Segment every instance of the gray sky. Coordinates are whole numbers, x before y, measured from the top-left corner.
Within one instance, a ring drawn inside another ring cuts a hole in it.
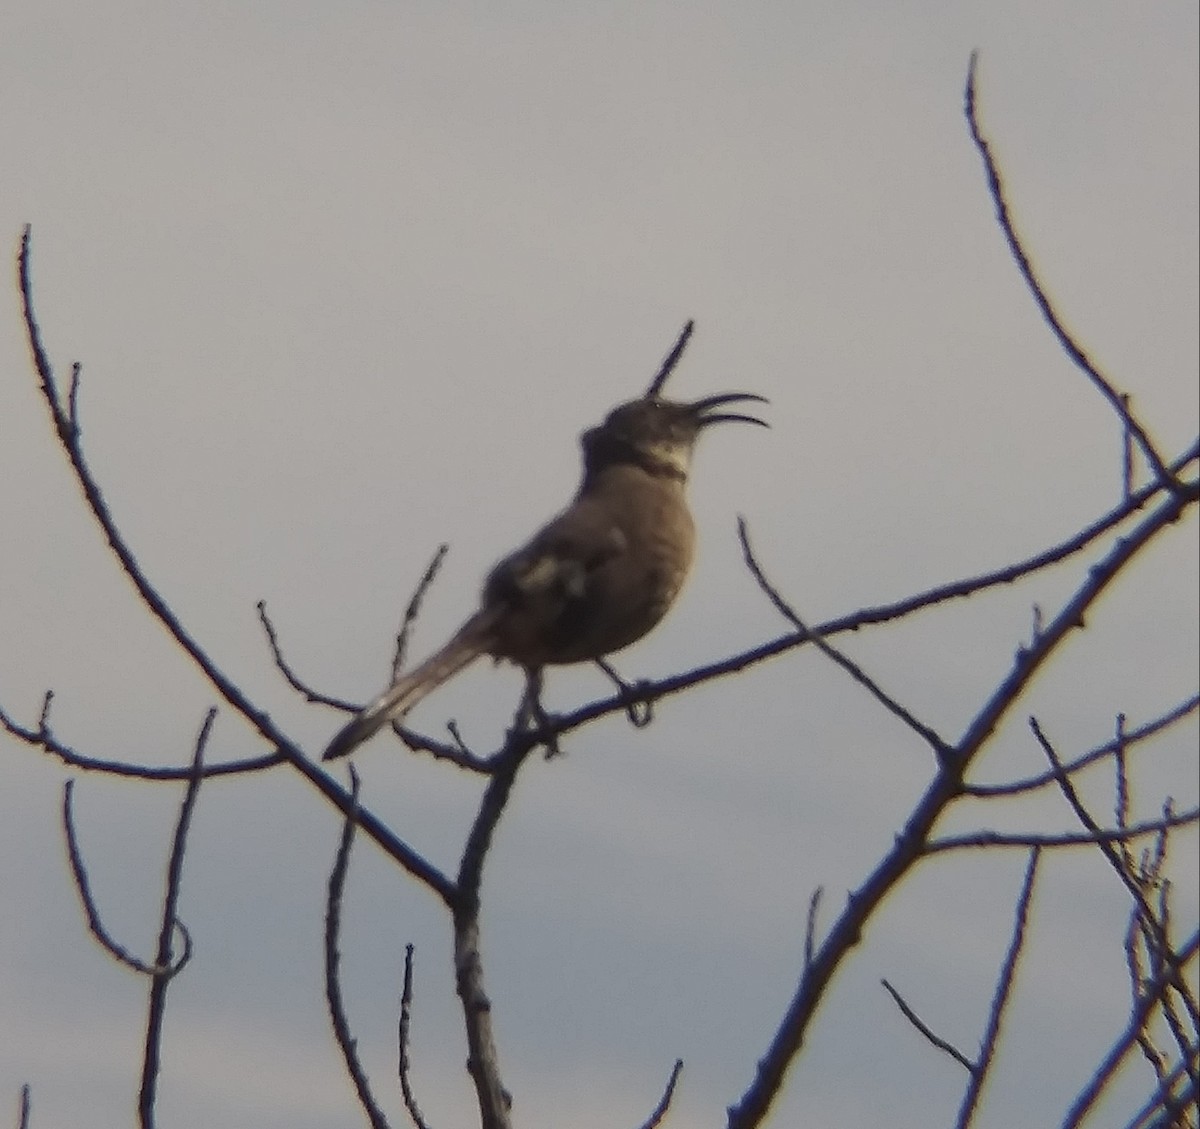
[[[662,630],[619,660],[629,677],[661,675],[731,652],[782,630],[740,565],[734,516],[747,515],[764,566],[801,612],[816,621],[1014,560],[1072,532],[1117,501],[1119,432],[1108,408],[1059,353],[1008,260],[960,113],[967,55],[980,48],[980,104],[1030,250],[1065,318],[1172,454],[1196,432],[1198,10],[1193,3],[970,3],[703,5],[128,4],[14,0],[0,42],[0,227],[14,251],[22,223],[32,222],[38,315],[59,373],[84,362],[81,408],[91,462],[140,561],[215,658],[315,755],[338,720],[295,699],[273,671],[253,610],[265,598],[297,670],[326,691],[364,700],[383,685],[398,614],[437,542],[453,544],[412,646],[434,648],[469,610],[486,567],[565,501],[576,481],[578,431],[643,387],[687,316],[699,329],[672,387],[680,396],[744,388],[770,397],[771,432],[731,429],[706,438],[692,483],[702,554],[688,590]],[[888,845],[931,773],[928,754],[818,656],[805,652],[663,704],[649,731],[613,719],[569,740],[565,759],[530,765],[504,822],[485,878],[485,944],[502,1059],[522,1127],[606,1129],[644,1119],[677,1055],[687,1063],[671,1126],[719,1126],[773,1032],[798,972],[809,891],[823,883],[831,914]],[[319,977],[322,895],[338,827],[310,790],[279,773],[202,792],[181,909],[198,951],[170,998],[159,1111],[170,1129],[340,1129],[362,1123],[325,1024]],[[0,303],[0,703],[31,724],[49,686],[59,737],[93,755],[182,762],[213,695],[142,612],[91,525],[49,437],[11,292]],[[877,983],[886,975],[945,1037],[975,1049],[1024,863],[1015,854],[927,864],[889,902],[830,994],[773,1125],[922,1128],[951,1121],[964,1079],[907,1027]],[[0,1109],[31,1082],[37,1129],[131,1124],[145,990],[90,942],[64,864],[57,817],[62,769],[0,738]],[[1000,1129],[1055,1121],[1126,1016],[1123,892],[1098,858],[1049,859],[1021,984],[981,1125]],[[1041,767],[1023,720],[1033,711],[1067,754],[1106,739],[1118,709],[1138,724],[1195,690],[1195,523],[1167,538],[1102,604],[999,734],[978,775],[999,780]],[[434,1125],[470,1124],[471,1098],[443,919],[431,898],[364,845],[353,858],[343,953],[349,1002],[369,1070],[388,1095],[402,945],[417,944],[416,1085]],[[955,737],[1028,635],[1032,603],[1053,610],[1083,576],[1086,561],[846,642],[847,649],[928,722]],[[176,792],[87,777],[77,785],[78,827],[109,928],[149,954]],[[478,785],[378,742],[359,757],[367,802],[445,869],[455,865]],[[452,715],[482,750],[501,732],[518,683],[513,672],[480,666],[426,702],[413,720],[435,731]],[[1139,814],[1194,802],[1194,726],[1155,746],[1138,768]],[[1070,827],[1053,797],[987,818],[990,825]],[[563,709],[605,690],[583,670],[552,677],[549,704]],[[209,746],[212,759],[262,751],[224,714]],[[1195,836],[1178,844],[1180,911],[1195,921]],[[1097,776],[1088,796],[1107,813],[1108,783]]]

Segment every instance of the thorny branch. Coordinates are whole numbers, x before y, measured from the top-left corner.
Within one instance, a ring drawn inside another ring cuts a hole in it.
[[[412,1083],[409,1056],[409,1039],[413,993],[414,946],[410,943],[405,947],[405,961],[398,1027],[398,1075],[404,1104],[416,1129],[429,1129],[420,1110]]]
[[[342,998],[339,969],[340,955],[338,944],[340,929],[342,900],[351,849],[356,826],[354,808],[345,817],[328,885],[325,920],[324,951],[325,991],[333,1031],[360,1103],[373,1129],[389,1129],[389,1124],[373,1096],[367,1076],[358,1054],[356,1042],[351,1033]],[[352,803],[357,804],[359,793],[359,780],[354,767],[349,765]]]

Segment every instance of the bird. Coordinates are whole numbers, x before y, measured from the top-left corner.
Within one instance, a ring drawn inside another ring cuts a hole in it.
[[[702,432],[717,423],[738,422],[769,426],[756,416],[721,409],[742,402],[767,402],[763,396],[733,391],[683,403],[659,396],[666,367],[645,395],[614,407],[600,424],[582,433],[583,474],[573,501],[520,547],[495,565],[484,582],[479,607],[440,650],[394,682],[339,730],[322,754],[324,762],[344,757],[386,725],[401,718],[425,696],[484,654],[521,666],[534,687],[544,666],[599,661],[641,639],[662,620],[681,590],[695,555],[695,526],[686,498],[686,485],[696,441]],[[690,324],[668,364],[673,364],[690,328]]]

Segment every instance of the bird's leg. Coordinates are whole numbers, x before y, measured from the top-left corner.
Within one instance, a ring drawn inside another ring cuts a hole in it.
[[[615,669],[603,659],[597,658],[594,663],[614,684],[623,697],[637,692],[649,684],[647,680],[641,680],[632,684],[626,682]],[[653,718],[653,703],[649,700],[644,701],[629,701],[624,704],[628,720],[636,728],[643,728],[649,725]]]
[[[543,734],[542,741],[546,749],[545,758],[550,759],[562,753],[557,734],[552,731],[553,719],[545,709],[541,701],[541,694],[543,686],[542,668],[525,668],[526,685],[516,718],[516,730],[539,732]]]

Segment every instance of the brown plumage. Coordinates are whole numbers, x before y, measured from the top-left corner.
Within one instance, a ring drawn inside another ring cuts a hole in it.
[[[719,422],[738,421],[766,425],[755,417],[715,410],[736,401],[766,401],[748,393],[726,393],[690,403],[673,402],[651,395],[617,406],[600,425],[583,434],[584,474],[575,499],[522,547],[498,563],[485,581],[480,608],[437,653],[398,680],[337,733],[323,754],[325,761],[346,755],[383,726],[403,716],[427,694],[483,654],[511,661],[534,673],[549,664],[565,664],[598,659],[634,643],[656,626],[674,602],[691,566],[696,533],[684,490],[695,442],[703,428]]]

